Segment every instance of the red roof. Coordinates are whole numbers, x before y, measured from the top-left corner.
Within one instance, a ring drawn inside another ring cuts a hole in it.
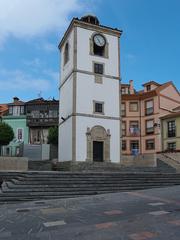
[[[2,116],[8,111],[8,107],[7,104],[0,104],[0,116]]]

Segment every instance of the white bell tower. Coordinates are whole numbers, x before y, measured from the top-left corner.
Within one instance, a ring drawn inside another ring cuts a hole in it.
[[[120,111],[120,50],[120,45],[119,41],[122,31],[108,27],[100,25],[97,17],[88,14],[80,19],[74,18],[71,22],[60,43],[59,47],[61,54],[61,79],[59,88],[60,90],[59,137],[59,161],[68,163],[77,162],[105,162],[120,163],[120,134],[121,130]]]

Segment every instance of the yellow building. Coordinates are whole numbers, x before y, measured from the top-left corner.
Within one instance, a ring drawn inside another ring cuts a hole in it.
[[[161,126],[162,144],[162,151],[180,151],[180,111],[170,114],[169,114],[161,118]]]

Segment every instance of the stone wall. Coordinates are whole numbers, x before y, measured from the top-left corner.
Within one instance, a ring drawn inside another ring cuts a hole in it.
[[[121,163],[123,166],[127,166],[144,167],[156,167],[157,165],[157,159],[156,154],[142,154],[144,155],[133,156],[123,155],[121,159]]]
[[[0,157],[0,171],[27,171],[28,169],[28,158],[22,157]]]

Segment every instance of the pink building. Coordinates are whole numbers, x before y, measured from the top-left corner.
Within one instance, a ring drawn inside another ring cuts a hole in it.
[[[136,151],[141,154],[150,153],[161,152],[161,136],[160,117],[168,114],[174,112],[174,108],[180,107],[180,96],[179,92],[171,81],[163,84],[159,84],[153,81],[148,82],[143,85],[144,89],[141,91],[136,92],[133,85],[133,80],[130,80],[129,84],[121,84],[122,102],[121,110],[122,112],[122,155],[131,155],[133,151],[135,155]]]

